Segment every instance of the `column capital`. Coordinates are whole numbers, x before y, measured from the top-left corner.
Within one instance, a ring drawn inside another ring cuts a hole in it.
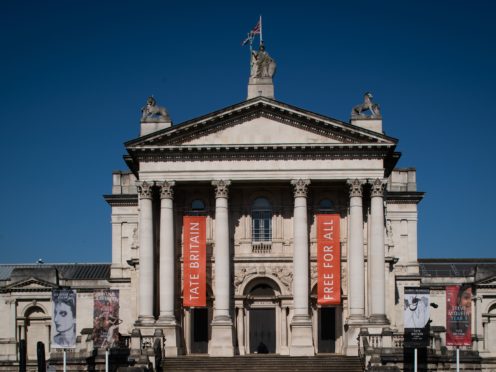
[[[350,197],[361,197],[363,192],[363,185],[365,182],[365,180],[359,179],[349,179],[348,178],[347,183],[349,187]]]
[[[308,190],[308,186],[311,182],[310,180],[306,179],[295,179],[291,181],[291,183],[294,187],[294,197],[307,197]]]
[[[144,181],[142,182],[137,182],[138,192],[140,199],[152,199],[152,187],[154,186],[155,182],[150,182]]]
[[[212,185],[216,187],[215,188],[216,198],[227,198],[228,196],[228,188],[231,183],[230,180],[214,180],[213,182],[212,180]]]
[[[159,186],[161,191],[160,192],[161,199],[173,199],[173,193],[174,195],[173,187],[176,183],[173,181],[166,181],[168,180],[158,183],[158,187]]]
[[[374,197],[382,197],[387,184],[387,180],[386,179],[382,179],[376,178],[378,179],[369,179],[368,182],[371,186],[371,196]]]

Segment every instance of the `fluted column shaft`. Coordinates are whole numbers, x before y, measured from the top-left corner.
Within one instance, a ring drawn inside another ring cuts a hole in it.
[[[294,224],[293,272],[294,274],[293,288],[294,306],[294,317],[308,317],[309,305],[309,246],[307,212],[307,188],[311,181],[302,179],[292,181],[294,188],[294,214],[293,218]]]
[[[160,316],[160,320],[167,321],[175,321],[174,310],[175,267],[174,246],[174,232],[173,209],[173,190],[174,182],[166,181],[160,184],[161,188],[161,204],[160,227]]]
[[[229,234],[228,205],[228,191],[229,181],[220,180],[222,181],[214,181],[213,184],[216,188],[215,224],[215,291],[214,322],[216,318],[225,319],[230,319],[229,308],[230,299],[229,295],[230,281],[230,273]]]
[[[381,179],[376,179],[371,182],[371,198],[370,249],[369,255],[370,265],[370,296],[371,304],[370,308],[371,320],[380,321],[386,320],[385,309],[385,259],[384,236],[384,214],[383,197],[386,181]]]
[[[356,179],[347,181],[350,188],[350,223],[349,234],[349,273],[350,287],[349,291],[350,303],[350,318],[361,319],[365,317],[365,299],[364,266],[363,233],[363,204],[362,197],[363,185],[365,181]]]
[[[138,321],[142,323],[153,323],[154,319],[153,314],[154,273],[153,266],[153,222],[152,199],[152,189],[153,183],[143,182],[137,186],[138,188],[140,201],[139,222],[140,233],[139,234],[140,241],[139,254],[139,268],[140,272],[139,281],[139,316]]]

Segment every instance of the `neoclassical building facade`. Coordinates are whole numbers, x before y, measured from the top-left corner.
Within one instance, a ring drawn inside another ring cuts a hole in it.
[[[63,286],[78,290],[78,345],[73,354],[90,352],[93,321],[92,292],[95,288],[120,290],[119,331],[134,356],[147,358],[145,350],[158,337],[162,339],[165,357],[202,354],[214,357],[267,353],[295,356],[305,356],[328,353],[359,355],[376,339],[375,350],[400,348],[403,329],[403,287],[431,286],[442,298],[444,285],[468,282],[481,287],[473,324],[474,349],[487,356],[496,356],[492,335],[496,305],[492,297],[493,265],[485,261],[486,275],[476,279],[474,262],[465,276],[452,272],[432,275],[436,263],[425,261],[419,265],[417,241],[418,204],[425,194],[417,190],[415,168],[395,168],[400,157],[396,139],[384,133],[379,107],[367,93],[363,104],[354,107],[348,123],[275,100],[272,76],[250,77],[247,100],[174,126],[166,111],[151,98],[143,111],[139,137],[125,143],[127,170],[112,173],[112,192],[104,197],[111,207],[112,257],[111,265],[7,265],[0,268],[0,310],[10,321],[0,324],[0,362],[4,365],[18,361],[17,341],[39,334],[27,345],[30,358],[35,355],[33,340],[42,339],[49,352],[51,315],[50,290]],[[334,217],[336,246],[320,252],[320,219],[330,215]],[[438,329],[439,348],[443,345],[444,306],[432,310],[432,318]],[[331,260],[338,270],[324,278],[319,275],[320,260]],[[191,237],[190,221],[201,221],[202,235]],[[332,304],[324,301],[318,286],[325,286],[333,296]],[[204,266],[199,274],[192,270],[200,267],[200,260]],[[191,305],[199,297],[201,305]]]

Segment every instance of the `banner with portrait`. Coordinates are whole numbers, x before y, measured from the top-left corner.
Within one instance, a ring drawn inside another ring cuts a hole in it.
[[[340,304],[341,300],[340,283],[340,225],[340,214],[316,214],[317,230],[317,272],[318,276],[317,283],[317,296],[318,304],[323,305],[331,305]]]
[[[471,325],[472,293],[472,289],[471,285],[466,284],[462,285],[447,286],[446,289],[446,345],[451,346],[469,346],[472,344]]]
[[[429,343],[430,296],[430,292],[428,288],[412,287],[405,287],[404,292],[404,325],[405,337],[404,339],[405,347],[416,348],[427,347]]]
[[[76,316],[77,310],[76,305],[77,295],[76,290],[68,289],[52,289],[52,307],[53,311],[52,324],[52,329],[51,348],[57,348],[68,349],[76,347]]]
[[[94,290],[93,332],[93,337],[94,347],[100,348],[111,347],[115,345],[119,340],[119,331],[118,327],[121,322],[119,318],[119,290],[114,289]]]
[[[183,305],[186,307],[206,307],[206,216],[183,216],[183,237],[184,241],[183,250]]]

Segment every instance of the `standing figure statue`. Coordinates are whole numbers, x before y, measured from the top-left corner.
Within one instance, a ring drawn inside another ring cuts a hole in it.
[[[380,108],[378,104],[372,102],[373,95],[369,92],[364,93],[364,103],[354,106],[351,113],[351,118],[381,118]],[[363,112],[369,110],[370,112],[370,116],[366,116]]]
[[[153,96],[148,97],[146,105],[141,109],[142,114],[141,121],[144,122],[169,122],[170,118],[165,108],[156,104],[156,101]]]
[[[261,44],[259,50],[260,51],[252,51],[251,58],[251,69],[250,78],[271,78],[274,76],[276,68],[276,63],[269,55],[265,50],[264,44]]]

